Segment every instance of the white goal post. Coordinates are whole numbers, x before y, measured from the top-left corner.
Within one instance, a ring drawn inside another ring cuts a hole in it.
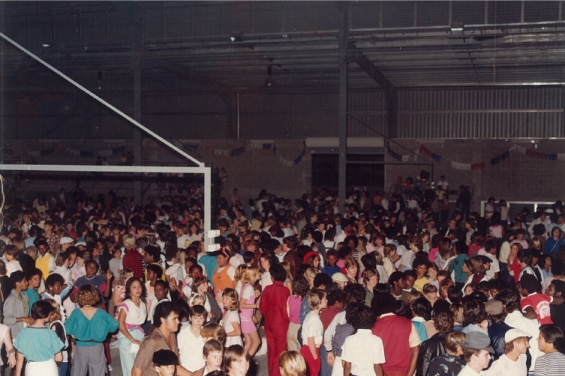
[[[2,33],[0,33],[0,38],[4,40],[54,73],[109,109],[166,146],[190,161],[195,167],[163,166],[116,166],[94,165],[41,165],[19,164],[0,164],[0,173],[3,171],[16,171],[29,172],[33,171],[54,172],[73,172],[82,173],[87,172],[110,173],[151,173],[200,174],[204,175],[204,233],[205,249],[207,249],[211,240],[207,235],[211,229],[211,167],[205,165],[205,163],[196,159],[175,145],[128,115],[57,69]]]

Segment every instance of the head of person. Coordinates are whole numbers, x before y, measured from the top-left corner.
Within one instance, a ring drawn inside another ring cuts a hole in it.
[[[147,279],[151,281],[152,280],[157,280],[161,279],[163,272],[163,270],[159,265],[155,264],[150,264],[146,266],[147,274]]]
[[[206,321],[207,316],[207,312],[204,306],[202,305],[194,305],[190,307],[189,312],[189,319],[191,323],[191,325],[199,327],[202,327]]]
[[[85,264],[86,277],[88,278],[92,278],[95,276],[99,269],[99,265],[96,261],[91,259],[92,260],[88,260]]]
[[[463,355],[463,349],[461,345],[465,340],[466,336],[465,333],[452,331],[447,334],[445,338],[445,346],[446,352],[452,355],[458,356]]]
[[[275,265],[271,265],[269,269],[269,273],[271,274],[271,277],[274,282],[279,282],[283,283],[285,281],[286,277],[286,270],[282,266],[278,264],[273,264]]]
[[[133,297],[137,297],[143,299],[146,297],[146,289],[145,285],[140,278],[136,277],[132,277],[127,280],[125,288],[125,299],[130,299]]]
[[[161,303],[156,306],[153,318],[153,325],[158,328],[171,332],[175,332],[178,330],[179,322],[179,314],[178,309],[173,302],[166,301]]]
[[[548,353],[556,351],[562,353],[565,349],[565,339],[564,334],[562,330],[559,326],[550,324],[540,326],[540,332],[538,340],[539,345],[539,349],[543,352]]]
[[[529,345],[529,334],[519,329],[512,328],[506,332],[504,337],[505,341],[505,346],[504,350],[505,354],[513,352],[517,352],[519,354],[524,354],[527,352]]]
[[[474,331],[466,334],[465,341],[461,344],[463,348],[463,356],[467,365],[478,373],[482,370],[488,367],[491,359],[491,355],[494,351],[490,344],[490,340],[489,336],[483,333]]]
[[[47,300],[39,300],[33,304],[31,311],[31,317],[35,320],[43,319],[47,319],[52,311],[55,309]]]
[[[39,268],[34,268],[25,274],[28,281],[28,288],[35,289],[36,289],[40,286],[42,277],[42,272]]]
[[[225,350],[224,357],[224,366],[226,370],[230,376],[245,376],[249,369],[249,360],[246,353],[244,349],[241,345],[232,345]]]
[[[235,311],[239,309],[239,299],[238,294],[235,289],[231,288],[226,288],[222,293],[222,303],[224,307],[225,310],[230,311]]]
[[[223,344],[226,338],[226,334],[225,330],[222,325],[213,322],[209,322],[202,327],[200,333],[204,341],[211,340],[209,339],[214,339],[218,341]]]
[[[94,285],[87,284],[80,287],[77,294],[76,298],[76,302],[82,307],[89,306],[96,306],[101,300],[100,294],[98,290]]]
[[[281,376],[307,376],[307,368],[305,360],[299,352],[295,351],[287,351],[280,354],[279,359],[279,367]]]
[[[358,309],[356,313],[351,319],[351,324],[355,330],[364,329],[371,329],[375,323],[376,317],[372,310],[368,306],[363,305]]]
[[[321,308],[325,308],[325,305],[327,305],[327,301],[326,292],[323,290],[314,288],[308,292],[307,299],[308,297],[308,303],[310,307],[311,310],[315,310]]]
[[[28,281],[26,276],[24,272],[22,271],[15,271],[11,273],[10,278],[9,276],[11,286],[15,288],[20,288],[18,289],[23,290],[27,289],[28,285]]]
[[[46,278],[45,283],[48,292],[52,295],[58,295],[62,292],[63,286],[65,282],[64,278],[59,274],[57,273],[52,273]]]
[[[203,348],[203,356],[207,366],[209,370],[213,370],[220,369],[222,364],[223,358],[223,345],[219,341],[214,339],[209,339],[211,340],[206,341]]]
[[[222,247],[218,252],[216,256],[216,259],[219,267],[223,267],[227,266],[231,255],[230,251],[226,247]]]
[[[177,355],[173,351],[164,349],[154,352],[152,360],[154,365],[155,371],[159,376],[172,376],[176,375],[176,367],[179,363]]]
[[[155,282],[154,290],[154,294],[157,301],[161,301],[167,298],[169,291],[169,284],[162,280],[159,280]],[[145,286],[142,287],[145,289]]]

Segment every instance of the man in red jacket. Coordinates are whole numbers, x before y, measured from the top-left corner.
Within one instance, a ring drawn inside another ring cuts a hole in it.
[[[289,324],[289,319],[286,307],[290,292],[283,284],[286,278],[286,270],[281,266],[277,264],[271,266],[269,270],[273,284],[265,288],[262,294],[259,308],[264,317],[264,329],[267,342],[268,368],[270,376],[280,376],[280,372],[278,364],[278,359],[280,354],[287,350],[287,344],[286,335]]]

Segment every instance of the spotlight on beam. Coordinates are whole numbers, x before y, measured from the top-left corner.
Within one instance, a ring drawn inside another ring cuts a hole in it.
[[[242,40],[242,33],[240,32],[234,32],[229,35],[229,39],[232,43],[235,42],[241,42]]]

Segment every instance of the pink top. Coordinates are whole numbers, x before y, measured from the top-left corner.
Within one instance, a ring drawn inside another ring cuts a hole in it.
[[[302,302],[302,298],[296,295],[290,295],[287,301],[287,308],[289,316],[290,322],[297,324],[301,324],[300,317],[300,309]]]

